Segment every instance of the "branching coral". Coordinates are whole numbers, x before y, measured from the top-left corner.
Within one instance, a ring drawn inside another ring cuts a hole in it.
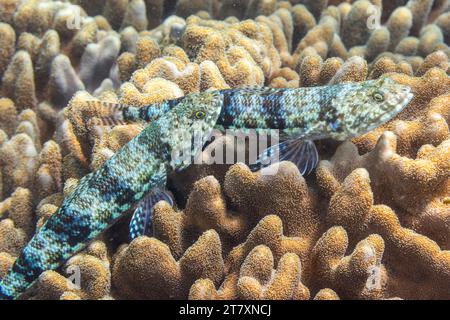
[[[410,86],[415,99],[394,119],[379,128],[336,147],[328,141],[318,143],[322,160],[313,176],[302,177],[292,162],[281,162],[272,176],[251,172],[246,165],[198,165],[171,176],[168,181],[178,204],[173,208],[163,201],[155,205],[152,237],[142,236],[127,244],[127,216],[98,240],[68,261],[61,270],[45,272],[26,296],[32,299],[224,299],[413,299],[448,298],[449,271],[450,115],[449,45],[450,19],[448,1],[415,0],[301,1],[252,0],[182,1],[142,0],[72,1],[0,0],[0,74],[1,80],[0,127],[0,278],[4,275],[26,242],[60,206],[84,175],[97,168],[143,128],[136,124],[100,128],[92,125],[94,118],[108,115],[108,111],[87,101],[100,100],[142,106],[195,92],[256,85],[292,88],[362,81],[388,75],[397,82]],[[224,135],[205,148],[202,157],[208,160],[215,145],[228,146],[235,143]],[[74,269],[81,278],[79,285],[72,283]]]
[[[224,299],[239,298],[248,300],[253,299],[307,299],[309,296],[309,290],[301,283],[300,278],[301,267],[299,257],[292,253],[286,253],[280,260],[277,268],[274,273],[273,266],[274,262],[272,253],[269,248],[263,245],[259,245],[252,250],[243,263],[239,276],[234,274],[226,279],[219,291],[215,291],[214,284],[208,279],[197,280],[191,288],[189,296],[190,299]]]
[[[287,163],[282,163],[278,173],[271,179],[255,176],[243,165],[235,165],[228,171],[224,185],[226,194],[237,204],[238,212],[233,213],[225,208],[217,182],[212,177],[204,178],[197,183],[188,200],[186,208],[182,213],[177,213],[163,202],[155,207],[154,231],[156,237],[167,243],[174,254],[181,255],[192,240],[192,234],[213,227],[218,231],[222,239],[227,239],[233,243],[238,243],[241,237],[249,231],[245,224],[258,220],[254,213],[255,210],[264,217],[249,234],[245,242],[231,250],[225,262],[225,268],[229,274],[216,292],[214,284],[205,279],[197,281],[191,288],[190,298],[229,298],[233,297],[250,298],[281,298],[309,298],[309,289],[299,282],[300,267],[299,261],[304,261],[304,274],[306,281],[312,281],[311,287],[326,285],[340,286],[335,282],[315,282],[317,268],[313,266],[312,252],[326,249],[312,249],[320,233],[313,230],[321,223],[321,219],[310,212],[313,217],[310,230],[308,230],[308,207],[312,204],[307,202],[297,206],[293,205],[285,206],[283,200],[291,202],[293,194],[298,194],[300,198],[305,198],[314,203],[315,195],[296,188],[306,188],[297,170]],[[334,278],[345,278],[345,274],[353,273],[347,268],[361,268],[361,282],[350,290],[349,281],[342,280],[328,280],[331,281],[341,281],[346,289],[342,289],[344,297],[375,298],[376,293],[367,293],[364,288],[369,275],[363,273],[370,267],[379,265],[383,248],[383,240],[373,235],[359,245],[349,262],[344,259],[338,275],[328,277]],[[261,265],[258,270],[244,271],[247,264],[252,265],[254,252],[259,244],[265,246],[262,250],[266,259],[273,262],[267,266]],[[269,292],[280,282],[285,283],[292,280],[291,290],[274,296]],[[374,247],[373,258],[368,257],[363,266],[358,265],[360,252],[366,250],[367,245]],[[206,203],[215,203],[217,207],[198,207],[192,208],[192,203],[198,203],[200,198]],[[264,278],[264,273],[271,274],[270,270],[274,263],[280,263],[279,268],[274,277]],[[301,211],[307,213],[301,220],[306,225],[292,225]],[[290,266],[288,271],[299,270],[290,275],[283,272],[284,258]],[[265,216],[264,208],[280,213],[280,217],[272,215]],[[248,222],[242,225],[241,212],[246,212]],[[259,272],[251,280],[246,272]],[[191,216],[191,211],[202,217],[201,221]],[[289,185],[293,193],[286,194],[285,185]],[[327,258],[322,264],[327,263],[336,259]],[[229,228],[233,228],[233,236],[229,237]],[[255,197],[251,190],[257,194],[257,202],[252,201]],[[207,190],[215,190],[209,197]],[[300,210],[290,215],[289,210]],[[286,237],[282,234],[293,234]],[[320,207],[315,202],[314,207]],[[363,285],[362,289],[357,286]],[[278,194],[277,190],[283,193]]]
[[[36,180],[35,184],[36,188],[39,193],[37,199],[42,199],[52,194],[62,191],[61,170],[61,162],[62,162],[59,145],[50,140],[44,144],[38,159],[38,168],[36,172]]]
[[[195,279],[205,277],[218,284],[223,275],[223,262],[221,253],[220,240],[217,233],[212,230],[206,232],[190,247],[177,262],[173,257],[168,246],[158,240],[151,238],[138,238],[129,245],[120,249],[117,254],[113,268],[113,280],[120,291],[126,296],[136,298],[179,298],[187,295],[190,285]]]
[[[448,140],[444,141],[436,148],[430,145],[425,145],[419,151],[416,159],[410,159],[396,155],[396,136],[391,133],[385,133],[382,137],[373,151],[362,156],[358,156],[356,148],[350,143],[345,144],[340,147],[331,161],[321,163],[318,169],[319,184],[329,194],[337,189],[338,183],[336,178],[331,178],[330,174],[345,177],[353,168],[363,167],[368,169],[371,176],[372,186],[377,196],[376,202],[389,205],[406,214],[404,222],[408,222],[408,226],[413,226],[415,221],[419,221],[433,215],[438,220],[446,219],[448,209],[442,200],[448,192],[449,166],[447,159],[449,150]],[[449,244],[444,232],[440,237],[432,237],[447,249]],[[334,167],[334,163],[345,163],[346,168],[340,166]],[[354,157],[352,162],[346,161],[341,157]],[[414,197],[419,192],[422,197]],[[368,201],[373,201],[369,196]]]
[[[29,190],[24,188],[17,188],[12,195],[0,203],[0,216],[2,219],[0,222],[1,235],[0,240],[0,251],[16,256],[24,246],[34,232],[32,204],[32,196]]]
[[[15,48],[16,36],[14,29],[10,25],[5,23],[0,23],[0,34],[2,34],[2,38],[0,41],[0,45],[2,49],[0,57],[0,77],[3,76],[3,72],[5,71],[9,61],[14,53]]]
[[[371,198],[372,194],[368,173],[363,169],[357,169],[350,174],[337,189],[331,200],[329,212],[331,224],[339,223],[343,225],[355,224],[356,218],[362,229],[353,229],[353,238],[372,232],[379,234],[385,242],[385,264],[388,276],[386,287],[387,291],[406,298],[433,298],[444,295],[446,285],[437,285],[438,282],[445,283],[448,276],[447,268],[448,260],[448,251],[442,251],[435,242],[428,238],[402,226],[398,216],[388,207],[384,205],[373,205],[373,200],[367,199],[364,206],[357,205],[364,196]],[[417,293],[408,290],[409,283],[418,281],[417,273],[421,273],[421,286],[425,290]],[[327,164],[323,163],[318,175],[325,177]],[[333,184],[328,182],[328,186],[323,188],[330,190]],[[414,268],[414,275],[410,272]],[[449,246],[443,243],[443,247]],[[434,261],[429,263],[423,261]],[[376,186],[376,182],[371,184]]]
[[[79,254],[71,258],[66,264],[64,268],[65,272],[64,276],[54,271],[46,271],[40,276],[36,286],[36,291],[31,297],[31,299],[59,299],[63,300],[96,299],[108,299],[109,297],[111,282],[111,277],[109,269],[109,263],[105,244],[100,241],[95,241],[87,248],[86,253]]]
[[[78,76],[72,66],[68,57],[62,54],[55,57],[52,62],[50,75],[48,87],[49,93],[49,98],[52,103],[57,106],[63,106],[67,104],[67,103],[74,94],[76,92],[85,88],[83,83]]]
[[[80,67],[80,79],[85,83],[88,90],[92,91],[99,86],[102,80],[108,77],[113,64],[117,58],[120,48],[120,40],[115,36],[107,36],[96,44],[89,44],[86,48],[81,58]]]
[[[18,51],[13,57],[11,62],[8,66],[3,75],[2,83],[2,87],[4,95],[14,100],[16,105],[19,110],[23,110],[29,108],[33,109],[36,105],[37,100],[35,94],[35,86],[32,62],[28,53],[24,51]]]
[[[33,177],[36,165],[37,151],[31,137],[24,133],[15,135],[1,146],[0,160],[1,162],[3,186],[3,194],[8,195],[13,192],[15,188],[20,187],[31,189],[33,189]]]

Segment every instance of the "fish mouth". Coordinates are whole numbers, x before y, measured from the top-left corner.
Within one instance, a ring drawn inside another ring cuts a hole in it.
[[[414,96],[412,92],[411,93],[411,88],[407,87],[406,87],[403,92],[402,96],[402,100],[403,108],[404,108],[410,103]]]
[[[405,106],[409,104],[409,103],[413,98],[414,96],[412,92],[410,92],[409,94],[408,92],[406,99],[405,98],[406,102],[405,100]]]
[[[401,95],[404,96],[405,99],[409,102],[413,97],[412,89],[408,86],[405,86],[401,88]]]
[[[399,106],[399,112],[405,108],[407,106],[414,96],[410,87],[406,86],[402,86],[398,93],[394,95],[394,97],[388,102],[392,107],[397,106]]]

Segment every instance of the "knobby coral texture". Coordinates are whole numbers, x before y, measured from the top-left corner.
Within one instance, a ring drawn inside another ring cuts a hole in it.
[[[82,177],[97,168],[143,129],[141,123],[98,128],[90,120],[108,113],[86,102],[93,99],[142,106],[201,91],[250,86],[264,86],[293,88],[362,81],[386,75],[412,89],[414,97],[408,107],[388,123],[364,135],[342,143],[324,141],[317,145],[321,160],[314,174],[303,177],[293,163],[283,161],[273,177],[251,171],[246,164],[222,165],[195,165],[170,177],[169,186],[177,201],[174,207],[162,201],[154,206],[153,235],[127,240],[129,214],[57,271],[45,271],[22,298],[31,299],[339,299],[450,299],[450,0],[360,0],[356,1],[194,0],[76,0],[70,1],[0,0],[0,278],[4,276],[26,243],[68,196]],[[224,136],[213,143],[225,144],[235,143]],[[74,269],[80,281],[74,281]]]

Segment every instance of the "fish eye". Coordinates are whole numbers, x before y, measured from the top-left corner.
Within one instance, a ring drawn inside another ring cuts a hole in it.
[[[380,102],[384,101],[384,96],[381,92],[377,91],[378,92],[375,92],[372,96],[375,101]]]
[[[200,110],[196,111],[194,113],[194,118],[200,120],[205,118],[206,114],[204,111]]]

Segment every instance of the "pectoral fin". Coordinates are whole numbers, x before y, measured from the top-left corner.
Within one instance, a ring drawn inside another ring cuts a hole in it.
[[[170,195],[166,191],[159,188],[154,188],[139,202],[134,212],[129,224],[129,235],[130,241],[139,236],[144,235],[151,235],[153,231],[152,226],[153,211],[153,207],[156,203],[160,201],[164,201],[168,202],[173,207],[173,201]]]
[[[270,147],[266,149],[261,153],[256,161],[256,163],[250,166],[252,171],[256,171],[275,163],[283,161],[292,161],[297,167],[302,175],[309,175],[315,168],[319,160],[318,152],[313,141],[309,140],[294,139],[292,140],[288,140],[276,145]]]

